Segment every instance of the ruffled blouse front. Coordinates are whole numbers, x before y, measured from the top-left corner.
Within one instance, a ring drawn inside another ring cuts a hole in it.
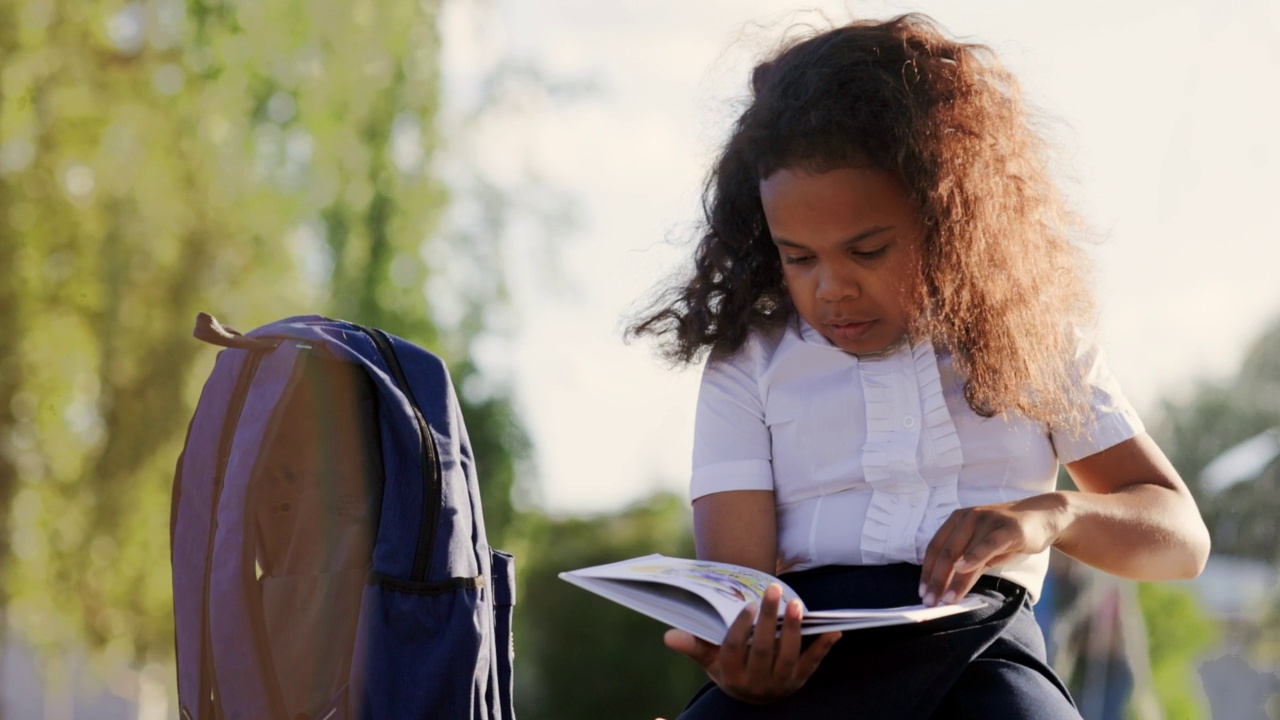
[[[774,490],[778,511],[779,570],[783,572],[827,565],[920,563],[935,532],[956,508],[1011,501],[1053,490],[1059,461],[1068,462],[1096,453],[1142,432],[1141,422],[1121,393],[1095,344],[1082,346],[1077,365],[1092,394],[1092,421],[1083,433],[1066,435],[1017,415],[984,418],[971,411],[964,398],[964,380],[955,371],[949,355],[937,352],[929,341],[904,342],[874,357],[857,357],[834,346],[801,319],[769,333],[754,333],[738,354],[710,359],[702,377],[695,433],[691,496],[741,489]],[[1048,554],[1020,556],[989,572],[1025,585],[1036,598],[1047,568]]]

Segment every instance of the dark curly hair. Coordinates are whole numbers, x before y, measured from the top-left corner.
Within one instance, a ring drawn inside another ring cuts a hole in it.
[[[1075,241],[1083,227],[1067,207],[1050,175],[1048,149],[1023,106],[1015,78],[1001,66],[988,46],[951,41],[929,17],[910,13],[887,21],[859,21],[795,42],[755,68],[751,81],[752,96],[709,176],[703,196],[704,230],[695,252],[692,277],[680,278],[629,326],[628,336],[656,336],[664,340],[663,353],[677,363],[692,363],[707,349],[730,354],[742,346],[751,330],[786,322],[794,314],[761,205],[759,181],[784,168],[823,172],[845,167],[871,167],[896,173],[905,184],[925,226],[916,316],[911,332],[949,350],[967,380],[966,397],[973,410],[987,416],[1014,410],[1048,423],[1078,428],[1081,412],[1071,368],[1080,330],[1093,324],[1093,302],[1084,253]]]

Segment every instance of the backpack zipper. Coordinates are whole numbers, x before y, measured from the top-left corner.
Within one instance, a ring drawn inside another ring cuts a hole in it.
[[[415,582],[425,582],[429,575],[432,549],[431,542],[438,528],[442,480],[438,449],[428,424],[411,390],[405,373],[395,353],[391,338],[384,332],[374,328],[356,326],[371,338],[378,351],[386,362],[397,385],[411,406],[422,444],[427,456],[423,469],[424,486],[422,516],[426,521],[420,530],[411,579]]]

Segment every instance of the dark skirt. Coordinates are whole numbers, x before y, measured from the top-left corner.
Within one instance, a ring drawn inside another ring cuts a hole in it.
[[[1052,720],[1081,718],[1063,683],[1046,663],[1044,638],[1033,617],[1025,589],[1016,583],[983,575],[973,591],[994,600],[987,608],[922,624],[846,631],[804,686],[791,696],[767,705],[752,705],[731,699],[710,682],[689,703],[679,720],[807,718],[922,718],[984,718]],[[892,607],[919,603],[918,588],[922,571],[919,565],[900,564],[883,566],[830,566],[781,576],[813,610],[858,607]]]

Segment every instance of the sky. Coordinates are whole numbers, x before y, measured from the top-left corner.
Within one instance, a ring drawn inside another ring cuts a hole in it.
[[[920,10],[938,20],[953,36],[988,43],[1019,78],[1026,98],[1048,117],[1051,138],[1060,154],[1063,188],[1097,233],[1094,258],[1102,340],[1117,378],[1149,424],[1156,421],[1161,400],[1185,397],[1197,383],[1229,377],[1250,345],[1280,314],[1280,213],[1280,82],[1280,3],[1273,0],[1107,0],[984,0],[904,2],[814,2],[796,6],[761,0],[463,0],[444,4],[445,142],[466,135],[466,162],[527,199],[523,212],[559,222],[515,221],[505,230],[512,310],[497,335],[475,348],[480,366],[510,383],[534,446],[527,501],[553,513],[590,513],[614,510],[658,490],[686,492],[699,368],[672,369],[645,342],[623,343],[624,322],[689,255],[697,228],[701,183],[743,100],[749,70],[791,28]],[[564,92],[526,93],[488,121],[463,127],[495,67],[527,67]]]

